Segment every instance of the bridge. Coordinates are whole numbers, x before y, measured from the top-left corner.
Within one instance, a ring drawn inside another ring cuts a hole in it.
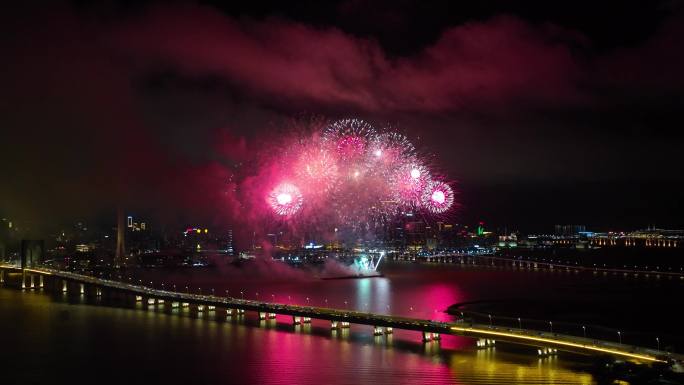
[[[21,268],[10,265],[0,265],[0,283],[4,283],[11,274],[19,280],[22,289],[31,290],[49,287],[64,293],[75,289],[80,295],[91,294],[101,296],[106,293],[110,295],[123,295],[147,305],[157,305],[175,308],[194,308],[197,312],[214,311],[225,311],[227,316],[243,314],[247,311],[256,312],[261,320],[274,319],[276,314],[291,316],[293,324],[309,323],[314,319],[330,321],[331,329],[342,329],[354,324],[373,326],[373,335],[391,334],[394,328],[421,332],[424,342],[438,341],[442,335],[454,335],[478,339],[477,345],[484,348],[494,345],[497,341],[536,347],[536,353],[543,356],[555,354],[558,350],[591,355],[606,355],[639,363],[667,363],[684,361],[684,357],[667,352],[624,344],[589,339],[575,336],[518,328],[508,328],[478,324],[461,320],[453,323],[349,310],[285,304],[164,290],[119,281],[45,268]]]

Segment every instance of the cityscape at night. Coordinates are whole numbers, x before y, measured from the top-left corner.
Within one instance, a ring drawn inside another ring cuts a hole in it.
[[[85,2],[72,0],[28,1],[6,3],[0,15],[3,61],[0,79],[0,302],[2,383],[13,384],[485,384],[684,384],[684,160],[684,3],[678,0],[640,2],[372,1],[239,2],[206,0]]]

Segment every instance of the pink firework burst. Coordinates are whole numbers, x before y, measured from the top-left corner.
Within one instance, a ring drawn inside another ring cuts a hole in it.
[[[313,193],[318,192],[325,192],[334,187],[338,177],[338,169],[337,164],[325,149],[313,146],[303,150],[298,158],[294,167],[296,176],[304,185],[306,190]]]
[[[412,206],[416,206],[420,205],[424,188],[431,181],[428,169],[423,165],[416,161],[411,161],[406,163],[394,171],[391,177],[391,185],[397,201],[403,205]]]
[[[448,210],[453,205],[454,199],[454,194],[452,188],[446,183],[439,181],[434,181],[427,184],[423,190],[421,201],[422,206],[432,213],[437,214],[443,213]]]
[[[382,163],[390,165],[399,161],[415,157],[415,153],[416,151],[414,145],[410,142],[406,136],[395,132],[384,132],[374,137],[370,144],[370,158],[372,162],[378,163]]]
[[[343,119],[331,123],[325,130],[323,134],[323,139],[328,145],[331,150],[334,150],[341,159],[347,161],[353,161],[361,159],[365,157],[367,148],[370,142],[375,135],[375,130],[370,124],[362,120],[356,119]]]
[[[282,216],[288,216],[296,214],[301,208],[303,201],[303,197],[299,189],[295,185],[288,183],[281,183],[272,190],[268,197],[268,201],[275,213]]]

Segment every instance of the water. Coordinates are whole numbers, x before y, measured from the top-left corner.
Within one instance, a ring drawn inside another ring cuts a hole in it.
[[[315,320],[312,325],[292,326],[290,317],[279,316],[276,321],[259,322],[254,314],[216,322],[208,316],[182,312],[178,315],[167,314],[161,309],[151,311],[93,305],[84,298],[2,288],[0,292],[1,361],[5,383],[122,383],[141,382],[175,384],[204,383],[303,384],[506,383],[593,383],[591,359],[562,352],[557,358],[538,359],[532,348],[500,345],[493,349],[477,351],[472,340],[446,335],[440,343],[422,344],[418,332],[396,330],[393,336],[373,337],[370,326],[354,325],[349,331],[331,332],[328,322]],[[678,281],[579,276],[569,273],[525,272],[497,269],[436,265],[388,264],[382,267],[385,277],[359,280],[318,280],[307,273],[267,262],[247,266],[216,269],[158,270],[139,270],[123,274],[169,288],[176,283],[177,289],[220,293],[253,298],[295,303],[350,308],[442,320],[453,319],[442,310],[455,303],[489,299],[487,310],[510,311],[511,298],[528,297],[542,302],[571,300],[581,308],[571,313],[600,316],[606,309],[619,308],[636,299],[653,296],[660,298],[644,308],[651,313],[650,322],[631,323],[645,329],[669,329],[655,321],[662,316],[674,318],[665,324],[681,325],[682,318],[661,306],[669,301],[679,301],[673,294],[663,298],[664,293],[681,293],[682,283]],[[608,307],[597,311],[596,301],[611,300]],[[620,317],[602,317],[603,322],[618,322]],[[541,309],[521,309],[531,317]],[[625,299],[626,292],[640,294]]]

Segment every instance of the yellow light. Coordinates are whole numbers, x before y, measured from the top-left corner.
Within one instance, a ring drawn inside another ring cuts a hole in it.
[[[655,362],[667,362],[651,356],[640,354],[624,352],[619,350],[597,347],[599,346],[588,345],[546,338],[523,335],[482,329],[468,328],[453,326],[449,328],[454,331],[467,332],[504,337],[515,338],[525,340],[565,346],[595,351],[633,358],[643,360]]]
[[[201,233],[201,229],[196,229],[196,231],[198,234]]]
[[[205,228],[204,231],[205,234],[208,233],[208,229]]]

